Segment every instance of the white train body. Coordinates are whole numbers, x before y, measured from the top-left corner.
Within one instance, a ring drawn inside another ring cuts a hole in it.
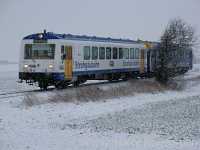
[[[22,44],[20,53],[19,78],[22,80],[26,80],[32,82],[39,82],[39,86],[43,88],[49,85],[56,85],[62,83],[75,83],[84,81],[90,79],[106,79],[110,80],[122,78],[127,77],[134,74],[141,75],[151,71],[147,63],[147,54],[148,50],[143,43],[127,40],[117,39],[103,38],[83,36],[65,35],[50,33],[46,33],[33,34],[26,37],[22,40]]]

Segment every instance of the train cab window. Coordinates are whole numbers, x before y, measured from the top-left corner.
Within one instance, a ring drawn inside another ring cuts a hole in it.
[[[97,60],[98,58],[98,47],[92,47],[92,60]]]
[[[112,48],[108,47],[106,49],[106,59],[111,59],[111,49]]]
[[[139,48],[136,48],[135,51],[135,59],[139,59]]]
[[[129,59],[129,49],[128,48],[124,48],[123,51],[124,56],[122,57],[125,59]]]
[[[54,59],[55,51],[55,44],[45,44],[41,43],[43,44],[26,44],[25,47],[24,59]]]
[[[89,60],[90,58],[90,46],[84,46],[84,60]]]
[[[134,48],[130,48],[130,59],[134,59]]]
[[[118,59],[118,48],[114,47],[113,50],[113,59]]]
[[[124,55],[123,54],[123,48],[119,48],[119,59],[123,59]]]
[[[104,47],[100,47],[99,50],[99,59],[105,59],[105,48]]]

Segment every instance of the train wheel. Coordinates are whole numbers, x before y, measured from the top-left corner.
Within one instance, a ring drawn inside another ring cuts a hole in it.
[[[121,77],[121,78],[123,81],[127,81],[129,79],[129,75],[127,74],[123,74]]]
[[[78,87],[80,83],[79,81],[75,81],[73,84],[74,87]]]
[[[130,79],[127,77],[122,78],[123,81],[128,81]]]
[[[47,90],[48,84],[44,81],[40,81],[39,84],[40,89],[43,90]]]
[[[63,89],[63,86],[61,84],[57,84],[55,85],[56,89]]]
[[[114,75],[112,74],[108,74],[108,80],[109,82],[113,82],[114,80]]]
[[[59,89],[64,89],[68,87],[69,83],[64,81],[60,81],[62,82],[57,82],[55,85],[56,88]]]

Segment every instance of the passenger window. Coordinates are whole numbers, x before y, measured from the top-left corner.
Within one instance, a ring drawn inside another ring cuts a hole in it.
[[[124,48],[123,51],[124,57],[122,58],[126,59],[129,59],[129,49],[128,48]]]
[[[98,58],[98,47],[92,47],[92,60],[97,60]]]
[[[106,59],[111,59],[111,49],[112,48],[108,47],[106,49]]]
[[[113,59],[117,59],[118,57],[118,50],[115,46],[113,49]]]
[[[89,60],[90,58],[90,46],[84,46],[84,60]]]
[[[99,59],[105,59],[105,48],[104,47],[100,47],[99,50]]]
[[[135,51],[135,59],[139,59],[139,48],[136,48]]]
[[[62,45],[61,48],[61,54],[64,54],[64,45]]]
[[[134,48],[130,48],[130,59],[134,59]]]
[[[62,45],[61,48],[61,59],[64,60],[66,56],[64,49],[64,45]]]
[[[124,55],[123,57],[123,48],[119,48],[119,59],[123,59]]]

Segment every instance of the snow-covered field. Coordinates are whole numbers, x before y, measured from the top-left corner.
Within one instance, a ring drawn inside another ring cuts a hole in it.
[[[7,92],[18,91],[26,89],[31,89],[35,88],[37,89],[36,87],[28,86],[25,84],[17,84],[18,78],[18,64],[0,64],[0,94],[3,93]]]
[[[200,150],[200,95],[199,91],[200,87],[200,65],[195,65],[193,70],[187,73],[185,77],[179,78],[176,81],[184,88],[174,91],[165,89],[160,91],[145,93],[134,88],[135,91],[133,95],[125,96],[126,92],[122,92],[123,96],[110,89],[114,89],[118,86],[121,91],[126,90],[126,86],[131,87],[132,83],[127,82],[104,85],[99,85],[96,91],[99,98],[95,98],[92,88],[86,88],[84,90],[74,89],[70,89],[60,92],[54,91],[31,93],[14,97],[0,97],[0,150],[53,150],[64,149],[77,150],[81,149],[98,150],[104,149],[113,150],[121,149],[148,150]],[[17,65],[0,65],[0,93],[28,89],[32,89],[34,87],[17,84]],[[101,101],[101,97],[102,91],[108,92],[109,90],[113,92],[116,97],[107,97]],[[86,94],[91,95],[90,100],[82,101],[76,97],[82,96],[82,98],[88,95],[80,94],[80,92],[86,92],[86,89],[92,90]],[[142,86],[137,83],[136,88]],[[73,100],[69,99],[71,95]],[[93,97],[95,100],[91,100]]]

